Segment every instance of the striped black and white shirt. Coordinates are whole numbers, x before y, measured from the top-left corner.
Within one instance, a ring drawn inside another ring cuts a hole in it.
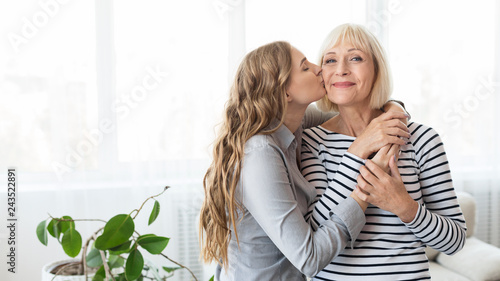
[[[366,224],[357,239],[315,277],[315,280],[415,280],[430,279],[429,266],[424,250],[427,245],[447,254],[454,254],[462,248],[465,242],[466,232],[465,221],[456,196],[445,151],[440,137],[432,128],[412,122],[409,126],[411,136],[408,144],[401,147],[401,153],[397,164],[404,183],[408,192],[414,200],[420,203],[416,218],[411,223],[404,223],[394,214],[370,205],[366,211]],[[314,185],[317,191],[317,197],[306,216],[316,226],[327,217],[331,208],[347,198],[355,187],[359,170],[364,160],[346,151],[356,138],[336,133],[319,126],[304,131],[303,137],[301,161],[302,172],[306,179]]]

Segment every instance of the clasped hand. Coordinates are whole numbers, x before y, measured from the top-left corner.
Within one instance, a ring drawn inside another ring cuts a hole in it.
[[[399,155],[400,146],[405,145],[407,140],[411,136],[406,125],[397,118],[405,118],[403,113],[389,111],[372,120],[360,136],[353,142],[348,151],[364,159],[376,152],[375,156],[371,160],[367,160],[364,166],[361,167],[360,174],[357,179],[358,184],[353,193],[354,196],[363,201],[374,205],[384,210],[394,213],[404,222],[412,222],[418,210],[418,203],[412,199],[408,193],[400,175],[397,165],[397,159]]]
[[[399,217],[403,222],[408,223],[414,220],[418,209],[418,202],[414,201],[408,193],[400,175],[396,162],[396,157],[392,156],[389,161],[390,175],[383,170],[371,160],[367,160],[364,166],[360,167],[360,174],[357,179],[357,187],[353,192],[359,199],[372,204],[382,209],[393,213]]]
[[[394,144],[401,146],[406,144],[406,141],[410,136],[408,128],[400,119],[405,119],[406,115],[402,112],[390,111],[380,115],[379,117],[373,119],[364,130],[361,135],[357,136],[356,140],[352,143],[347,151],[361,158],[366,159],[371,155],[387,145]]]

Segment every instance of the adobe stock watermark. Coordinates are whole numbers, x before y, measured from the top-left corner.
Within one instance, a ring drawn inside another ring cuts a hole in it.
[[[388,26],[392,20],[394,15],[398,15],[402,12],[404,8],[402,5],[400,0],[390,0],[387,4],[387,8],[383,10],[379,11],[374,11],[369,14],[374,18],[365,24],[366,28],[370,30],[373,34],[378,35],[382,32],[382,29]]]
[[[213,5],[215,11],[221,20],[223,20],[226,13],[229,12],[235,8],[242,4],[243,0],[217,0],[213,2],[212,3],[212,7]]]
[[[28,43],[30,39],[34,38],[39,32],[41,28],[44,28],[49,23],[50,19],[54,18],[60,12],[61,6],[67,4],[70,0],[38,0],[39,9],[33,13],[32,17],[21,17],[22,25],[18,33],[14,32],[9,32],[7,36],[8,36],[9,41],[16,54],[19,53],[21,45]]]
[[[52,168],[60,181],[63,181],[63,175],[74,171],[77,167],[83,163],[84,159],[88,156],[102,143],[105,136],[115,131],[116,125],[111,119],[104,119],[99,122],[98,127],[90,130],[83,133],[84,137],[76,144],[74,148],[69,148],[65,157],[63,163],[56,161],[52,161]],[[149,95],[152,91],[156,90],[163,81],[170,73],[164,72],[157,66],[154,68],[148,66],[146,69],[146,74],[142,77],[141,82],[132,88],[129,95],[115,100],[111,106],[111,110],[117,114],[117,120],[122,120],[128,117],[133,109],[137,108]]]
[[[488,99],[495,94],[495,88],[500,87],[500,82],[496,81],[493,81],[493,75],[490,75],[487,80],[485,77],[479,77],[479,82],[475,88],[473,93],[467,96],[460,102],[455,103],[452,108],[446,111],[444,117],[445,122],[455,129],[463,125],[463,120],[468,117],[475,111],[479,108],[480,103]]]

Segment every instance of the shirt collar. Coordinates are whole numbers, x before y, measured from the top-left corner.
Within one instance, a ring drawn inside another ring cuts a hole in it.
[[[272,135],[274,140],[276,141],[279,147],[285,151],[289,148],[292,143],[296,138],[297,134],[300,130],[301,132],[301,126],[294,135],[283,123]],[[268,129],[272,129],[277,127],[280,123],[278,119],[276,119],[269,125]]]

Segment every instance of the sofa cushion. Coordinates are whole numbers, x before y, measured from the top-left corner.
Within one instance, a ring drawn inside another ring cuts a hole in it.
[[[482,281],[489,280],[500,280],[500,249],[492,245],[486,243],[474,237],[472,237],[467,239],[466,243],[463,249],[451,257],[444,254],[438,255],[436,260],[440,265],[467,277],[472,280]]]
[[[435,262],[430,262],[430,272],[433,281],[471,281],[471,280],[452,271],[440,265]]]
[[[426,255],[429,261],[433,261],[435,260],[437,256],[440,252],[428,246],[427,246],[425,250]]]
[[[476,224],[476,203],[474,198],[469,193],[463,192],[457,192],[457,198],[466,222],[467,230],[467,237],[470,237],[474,235]]]

